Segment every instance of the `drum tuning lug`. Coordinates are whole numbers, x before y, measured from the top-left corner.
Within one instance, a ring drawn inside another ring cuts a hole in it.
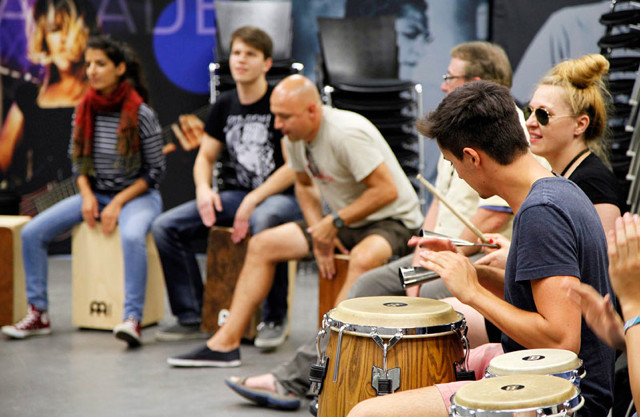
[[[380,367],[372,366],[372,376],[371,385],[379,396],[390,394],[396,391],[400,388],[400,373],[401,371],[399,367],[393,368],[386,371]]]
[[[329,359],[327,356],[321,363],[311,365],[310,373],[308,378],[312,385],[312,391],[314,395],[320,395],[326,375],[328,367]]]

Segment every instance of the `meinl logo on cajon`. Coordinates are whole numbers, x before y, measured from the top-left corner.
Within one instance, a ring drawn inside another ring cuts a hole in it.
[[[95,315],[94,314],[98,316],[102,315],[105,316],[109,316],[110,314],[110,310],[111,310],[106,302],[100,301],[95,301],[95,300],[90,302],[89,311],[90,316],[91,315]]]

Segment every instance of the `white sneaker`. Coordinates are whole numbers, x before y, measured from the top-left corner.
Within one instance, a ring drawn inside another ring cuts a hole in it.
[[[141,345],[141,328],[140,324],[136,319],[132,318],[128,318],[122,323],[117,325],[113,330],[113,332],[116,338],[123,340],[128,343],[129,347],[137,347]]]

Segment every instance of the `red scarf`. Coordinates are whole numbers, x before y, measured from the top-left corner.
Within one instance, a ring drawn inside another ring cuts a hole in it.
[[[75,126],[73,134],[73,161],[79,163],[80,174],[95,175],[92,156],[93,152],[94,128],[96,113],[105,112],[114,112],[121,111],[120,122],[117,130],[119,154],[130,162],[135,155],[139,153],[140,143],[138,124],[138,110],[143,101],[141,97],[128,81],[123,81],[107,96],[102,95],[92,88],[88,92],[76,108],[75,121]]]

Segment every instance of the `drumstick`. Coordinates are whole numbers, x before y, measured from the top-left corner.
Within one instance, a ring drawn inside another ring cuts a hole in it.
[[[482,232],[475,227],[470,221],[465,218],[452,206],[449,203],[439,191],[431,184],[419,173],[416,178],[441,202],[461,221],[477,236],[480,238],[483,243],[489,243],[489,241],[483,236]]]

